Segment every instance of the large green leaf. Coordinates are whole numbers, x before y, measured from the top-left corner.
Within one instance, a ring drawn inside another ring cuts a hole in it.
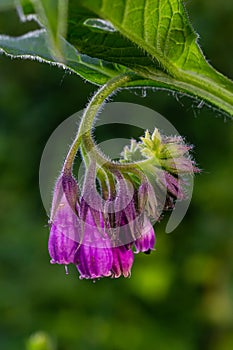
[[[108,30],[107,25],[100,27],[101,21],[99,24],[96,14],[89,10],[78,6],[76,0],[70,0],[69,5],[68,32],[68,41],[77,48],[78,48],[79,52],[83,52],[93,57],[98,57],[103,59],[109,61],[125,65],[133,68],[138,65],[143,66],[154,66],[153,59],[139,48],[131,41],[121,35],[119,31]],[[91,23],[91,26],[86,24]]]
[[[70,28],[69,39],[83,51],[101,58],[107,55],[112,62],[119,62],[130,67],[136,56],[134,71],[150,80],[154,81],[157,87],[161,79],[169,85],[171,79],[171,86],[181,90],[205,100],[233,115],[233,83],[211,67],[205,59],[201,50],[197,43],[197,36],[190,24],[181,0],[94,0],[70,0]],[[80,30],[81,22],[77,26],[75,31],[75,14],[82,6],[92,12],[95,16],[111,22],[118,32],[99,34]],[[148,56],[151,63],[145,65],[145,57],[148,63]],[[129,41],[122,40],[122,36]],[[158,70],[158,62],[160,67]]]
[[[125,72],[127,68],[119,64],[106,61],[98,58],[98,55],[92,55],[95,57],[91,57],[86,54],[82,54],[62,37],[60,36],[61,53],[60,58],[55,54],[53,45],[51,45],[51,30],[46,27],[49,26],[55,28],[57,27],[51,23],[56,23],[56,19],[52,20],[54,15],[56,18],[57,11],[53,11],[52,6],[48,6],[44,12],[40,9],[38,14],[31,16],[32,7],[28,6],[30,1],[25,0],[23,8],[19,12],[22,21],[34,19],[43,27],[44,25],[46,28],[31,32],[19,37],[11,37],[4,35],[0,35],[0,51],[11,57],[18,58],[30,59],[52,64],[66,68],[81,76],[92,83],[100,85],[104,84],[110,79]],[[135,80],[129,84],[131,86],[144,86],[144,78],[135,76]],[[82,24],[86,17],[82,13]],[[53,33],[57,32],[54,28]],[[35,7],[41,6],[37,4]],[[36,0],[34,4],[38,1]]]
[[[31,0],[35,7],[38,21],[47,31],[36,31],[20,38],[11,38],[4,36],[0,36],[0,49],[10,55],[38,59],[68,68],[90,81],[97,84],[103,84],[111,78],[127,70],[134,72],[134,79],[127,86],[150,86],[175,90],[191,95],[212,104],[233,115],[233,83],[215,70],[207,63],[197,43],[197,37],[190,24],[183,6],[181,0],[69,0],[68,33],[68,41],[75,46],[78,51],[64,39],[66,32],[67,0]],[[28,0],[22,0],[21,3],[28,4]]]
[[[86,55],[80,55],[75,48],[62,38],[62,51],[65,61],[60,62],[54,59],[48,47],[48,34],[44,29],[40,29],[19,37],[11,37],[4,35],[0,35],[0,50],[11,57],[15,57],[31,59],[64,67],[69,69],[81,76],[85,79],[99,85],[106,83],[111,78],[124,72],[125,68],[119,65],[106,62],[96,58],[92,58]]]
[[[175,0],[117,0],[113,1],[109,0],[82,0],[79,2],[102,17],[111,21],[116,28],[133,42],[157,59],[166,68],[170,71],[171,69],[170,65],[181,68],[189,67],[197,68],[201,68],[200,63],[201,57],[199,48],[196,43],[197,36],[190,25],[183,7],[181,1]],[[195,60],[192,59],[195,55]]]

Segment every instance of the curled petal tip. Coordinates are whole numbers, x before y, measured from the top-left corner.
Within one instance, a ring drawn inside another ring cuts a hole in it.
[[[80,247],[77,253],[76,260],[76,266],[80,274],[80,278],[91,279],[97,279],[103,277],[109,277],[111,274],[111,268],[113,259],[111,249],[107,248],[98,248],[84,245],[80,245]]]
[[[122,275],[125,277],[129,277],[131,274],[131,269],[133,264],[134,258],[133,253],[131,249],[127,249],[125,246],[122,246],[118,247],[112,248],[113,256],[112,273],[112,277],[114,278],[118,278]]]
[[[149,223],[148,222],[146,226],[144,229],[140,238],[139,238],[134,242],[136,250],[135,251],[136,254],[140,252],[143,252],[147,254],[150,254],[151,251],[154,250],[155,240],[155,235],[154,230],[151,224]]]

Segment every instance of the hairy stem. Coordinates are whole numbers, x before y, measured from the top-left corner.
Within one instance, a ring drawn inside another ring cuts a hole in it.
[[[91,158],[95,159],[99,166],[103,167],[107,171],[111,171],[113,172],[118,170],[135,173],[138,177],[141,172],[135,167],[142,165],[149,160],[141,161],[134,163],[127,163],[123,164],[110,161],[98,148],[95,143],[93,139],[91,134],[95,118],[98,113],[101,109],[106,100],[109,96],[120,88],[128,84],[128,82],[134,79],[135,75],[130,73],[126,73],[112,79],[97,91],[89,103],[83,115],[81,123],[79,129],[67,156],[63,168],[63,172],[66,174],[71,174],[74,161],[75,157],[80,145],[82,145],[82,153],[85,152],[85,161],[88,162],[88,153]]]
[[[82,120],[80,125],[76,136],[70,148],[63,167],[63,172],[67,174],[72,172],[73,165],[76,154],[81,144],[81,141],[83,141],[83,145],[86,149],[81,151],[86,154],[84,155],[87,162],[87,153],[95,149],[95,145],[93,140],[91,136],[91,131],[93,126],[94,120],[101,107],[104,103],[107,98],[116,90],[130,80],[130,75],[125,74],[114,78],[98,90],[91,100],[86,109],[83,115]],[[101,161],[105,159],[102,155]],[[96,154],[98,158],[98,154]]]

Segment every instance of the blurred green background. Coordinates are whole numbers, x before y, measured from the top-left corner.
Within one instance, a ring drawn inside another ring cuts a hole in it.
[[[52,132],[63,120],[84,107],[96,87],[84,82],[78,77],[57,68],[35,62],[8,59],[2,55],[0,61],[0,218],[1,222],[0,241],[0,348],[6,350],[23,350],[30,335],[38,331],[47,332],[57,345],[57,350],[118,350],[150,348],[161,350],[228,350],[233,349],[233,223],[232,207],[233,191],[233,123],[229,118],[212,109],[198,106],[198,102],[166,92],[148,92],[146,97],[142,98],[140,91],[127,91],[119,93],[113,100],[133,102],[153,108],[169,120],[189,142],[195,145],[194,155],[199,165],[204,170],[196,177],[193,198],[188,212],[180,226],[171,234],[164,233],[167,218],[156,227],[157,237],[157,249],[151,256],[137,255],[130,279],[104,279],[95,283],[79,280],[75,268],[70,268],[70,274],[66,276],[63,267],[50,265],[47,249],[48,230],[47,217],[41,202],[38,184],[38,174],[40,158],[47,140]],[[207,57],[217,69],[233,78],[233,20],[233,0],[191,0],[186,3],[192,23],[200,35],[200,43]],[[34,24],[20,24],[14,12],[0,13],[0,33],[13,35],[25,33]],[[118,133],[110,136],[121,137],[120,131],[116,129]],[[128,130],[128,136],[132,135],[133,130]]]

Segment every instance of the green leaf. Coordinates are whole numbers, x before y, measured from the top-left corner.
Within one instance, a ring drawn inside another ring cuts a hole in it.
[[[202,52],[197,43],[197,36],[190,24],[184,8],[180,0],[76,0],[69,0],[68,33],[68,41],[77,48],[78,52],[65,41],[67,10],[67,0],[31,0],[35,7],[40,24],[46,28],[47,35],[42,31],[30,33],[27,37],[15,38],[1,37],[0,44],[5,52],[11,55],[39,59],[68,68],[92,82],[98,84],[103,84],[109,79],[127,70],[135,72],[135,79],[127,85],[132,87],[149,86],[174,90],[191,95],[217,107],[233,116],[233,83],[211,67],[205,59]],[[23,4],[30,0],[22,0]]]
[[[197,36],[190,24],[185,10],[180,0],[94,0],[71,0],[70,19],[69,17],[71,32],[68,37],[84,52],[92,47],[92,56],[96,53],[99,58],[106,57],[106,48],[111,62],[119,62],[132,68],[131,63],[135,54],[137,66],[134,66],[134,71],[146,78],[155,82],[156,87],[161,82],[179,90],[203,99],[233,115],[233,83],[209,65],[197,43]],[[77,30],[72,32],[72,23],[74,29],[73,10],[78,9],[82,6],[92,12],[96,16],[111,22],[118,32],[102,34],[102,40],[100,35],[85,32],[86,50],[85,45],[81,43],[80,34]],[[125,40],[121,39],[119,34],[128,40],[128,47]],[[148,56],[151,63],[145,64],[145,57],[148,61]],[[103,44],[101,54],[101,43]]]
[[[154,65],[153,60],[133,43],[121,35],[119,31],[113,31],[112,28],[108,30],[109,22],[106,23],[104,28],[104,21],[101,29],[100,27],[99,20],[96,16],[96,14],[86,9],[77,6],[76,0],[70,0],[68,24],[68,33],[67,40],[81,52],[88,54],[89,56],[96,57],[109,61],[125,65],[133,68],[138,65],[145,66]]]
[[[75,48],[64,39],[62,39],[62,54],[66,62],[55,60],[50,51],[47,44],[48,40],[48,34],[44,29],[40,29],[19,37],[11,37],[3,35],[0,35],[0,51],[11,57],[16,57],[36,60],[70,69],[71,70],[85,79],[93,83],[100,85],[104,84],[111,78],[124,72],[125,68],[118,65],[102,61],[102,60],[79,54]]]
[[[53,56],[59,60],[63,59],[62,58],[62,42],[61,37],[66,37],[67,16],[68,6],[68,0],[31,0],[32,5],[33,4],[37,14],[39,23],[46,28],[48,35],[48,44],[50,49]]]
[[[195,68],[200,64],[192,60],[192,55],[197,55],[199,62],[199,49],[196,43],[196,36],[189,23],[181,1],[173,0],[117,0],[113,2],[109,0],[83,0],[81,3],[105,18],[108,18],[123,34],[140,47],[144,49],[159,61],[163,66],[169,70],[171,64],[180,68],[186,66],[190,67],[190,62]]]

